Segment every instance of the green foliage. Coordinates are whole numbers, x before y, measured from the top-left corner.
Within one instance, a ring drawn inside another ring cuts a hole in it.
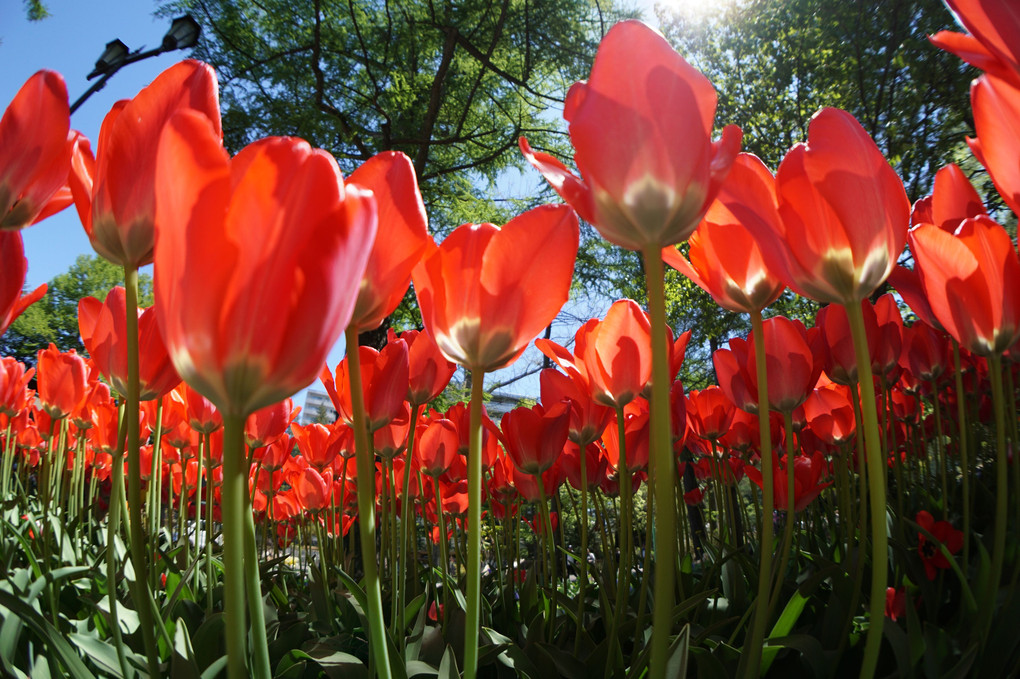
[[[29,21],[39,21],[49,17],[51,15],[46,5],[40,0],[24,0],[24,4],[26,17]]]
[[[30,365],[34,365],[38,351],[47,347],[50,341],[62,350],[76,349],[81,354],[87,354],[81,341],[78,325],[78,303],[81,298],[88,296],[103,300],[111,288],[123,284],[123,269],[96,255],[80,255],[66,273],[57,276],[49,282],[46,295],[27,309],[10,327],[0,339],[0,355],[11,356]],[[139,274],[139,304],[144,307],[153,304],[151,275]]]

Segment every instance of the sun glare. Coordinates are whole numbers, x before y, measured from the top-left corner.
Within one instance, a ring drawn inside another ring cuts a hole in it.
[[[664,10],[668,13],[679,14],[683,16],[699,17],[703,17],[715,14],[721,11],[728,5],[732,3],[732,0],[653,0],[652,4],[657,8]]]

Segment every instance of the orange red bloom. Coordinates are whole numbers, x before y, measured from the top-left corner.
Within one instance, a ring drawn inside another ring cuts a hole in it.
[[[207,118],[217,139],[222,138],[216,76],[209,65],[186,59],[167,69],[133,99],[118,102],[103,120],[95,158],[87,144],[81,145],[75,159],[70,185],[82,223],[96,252],[113,263],[135,269],[153,262],[157,188],[157,152],[163,128],[175,113],[182,110],[195,110]]]
[[[14,230],[24,228],[68,206],[71,201],[66,189],[71,165],[71,155],[79,134],[70,130],[68,96],[63,78],[57,72],[42,70],[33,75],[20,89],[0,120],[0,229]]]
[[[567,299],[579,240],[578,220],[570,207],[548,205],[533,209],[513,219],[501,228],[489,223],[464,225],[456,229],[418,265],[412,277],[424,325],[446,358],[474,371],[491,371],[508,365],[519,357],[533,337],[552,321]]]
[[[632,250],[672,245],[688,238],[718,190],[740,148],[741,130],[732,124],[725,128],[720,142],[710,141],[717,100],[712,84],[677,53],[661,34],[640,21],[624,21],[612,26],[601,42],[588,81],[573,84],[563,106],[581,179],[551,155],[533,151],[523,137],[520,142],[522,152],[556,190],[568,202],[609,241]]]
[[[352,185],[345,186],[333,158],[295,138],[269,138],[253,143],[230,160],[221,143],[217,124],[191,109],[178,112],[165,127],[159,150],[156,175],[156,227],[159,244],[155,258],[156,302],[159,321],[169,352],[182,378],[213,401],[224,414],[243,416],[289,396],[312,382],[322,369],[326,355],[350,319],[355,299],[350,293],[360,282],[376,230],[375,204],[370,194]]]

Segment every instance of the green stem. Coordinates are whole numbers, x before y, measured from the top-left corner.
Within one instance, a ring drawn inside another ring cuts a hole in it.
[[[150,567],[146,552],[146,539],[142,517],[139,400],[140,387],[139,382],[138,309],[138,273],[136,268],[125,266],[127,364],[128,374],[126,409],[128,440],[127,451],[128,471],[127,486],[131,559],[134,567],[135,575],[132,586],[135,593],[136,603],[150,675],[159,676],[159,657],[154,634],[154,622],[149,603],[152,597],[149,585]]]
[[[116,537],[120,527],[123,486],[123,451],[126,444],[127,432],[123,405],[119,409],[120,420],[117,449],[111,459],[111,495],[107,520],[106,557],[107,592],[109,599],[111,630],[122,676],[130,676],[119,621],[117,588]]]
[[[762,479],[762,508],[760,528],[758,588],[750,636],[744,645],[738,674],[742,676],[759,676],[763,643],[769,619],[768,611],[771,594],[771,573],[773,556],[774,526],[773,520],[774,502],[773,458],[768,401],[767,374],[767,363],[762,316],[759,310],[750,313],[756,362],[757,391]]]
[[[961,471],[961,479],[963,514],[963,532],[964,536],[963,555],[963,573],[969,573],[970,527],[970,488],[969,481],[970,471],[968,461],[967,426],[965,399],[962,377],[963,372],[962,368],[959,343],[954,339],[952,343],[954,360],[954,382],[956,391],[957,413],[957,437],[959,444],[959,463]]]
[[[357,328],[348,327],[345,332],[355,441],[360,534],[366,593],[368,597],[368,609],[365,613],[369,623],[370,650],[374,658],[376,671],[381,679],[390,679],[391,671],[387,648],[381,590],[379,579],[375,534],[375,472],[374,455],[366,422]]]
[[[482,412],[484,389],[484,370],[471,370],[472,386],[470,405],[470,418],[468,466],[468,487],[469,505],[468,509],[467,586],[467,608],[465,625],[464,670],[464,679],[472,679],[476,676],[479,651],[478,647],[480,619],[481,579],[481,483],[482,469],[481,458],[482,436]]]
[[[655,521],[654,532],[662,537],[657,546],[650,665],[650,676],[656,677],[665,676],[670,637],[672,630],[672,612],[676,602],[674,577],[676,560],[675,487],[674,458],[671,441],[670,410],[670,370],[666,344],[664,269],[660,246],[654,243],[643,250],[651,331],[652,353],[652,392],[650,418],[649,474],[654,480]]]
[[[588,540],[589,542],[588,507],[587,495],[588,489],[586,458],[585,446],[579,446],[579,458],[581,483],[580,496],[580,530],[581,534],[580,573],[577,616],[577,630],[575,639],[574,652],[575,656],[579,656],[582,637],[585,628],[584,623],[584,614],[585,598],[588,575],[587,570]]]
[[[248,627],[246,623],[246,595],[244,562],[245,544],[245,488],[247,481],[244,466],[244,418],[223,413],[224,429],[221,493],[221,506],[223,529],[224,626],[226,641],[229,679],[238,679],[249,676],[246,665],[246,643]]]
[[[861,303],[845,304],[855,349],[862,414],[864,425],[866,460],[871,517],[872,549],[872,572],[869,623],[860,675],[861,679],[874,677],[880,651],[885,615],[885,595],[888,573],[888,539],[886,529],[886,461],[880,441],[870,356]]]
[[[989,378],[991,382],[996,428],[996,462],[995,466],[996,480],[995,513],[991,570],[988,580],[984,585],[981,608],[984,618],[980,629],[984,630],[982,646],[988,638],[994,617],[995,605],[1001,579],[1005,552],[1006,536],[1006,526],[1008,519],[1008,472],[1006,446],[1006,428],[1001,355],[994,354],[988,357],[989,371]]]
[[[405,610],[406,592],[407,586],[416,571],[413,560],[415,552],[414,546],[408,544],[412,501],[410,490],[413,449],[417,421],[420,409],[420,404],[413,404],[411,411],[411,417],[405,455],[405,463],[402,488],[403,496],[401,523],[401,547],[400,564],[404,567],[397,572],[401,573],[397,601],[397,611],[401,612]],[[401,648],[405,645],[406,639],[404,634],[397,634]]]

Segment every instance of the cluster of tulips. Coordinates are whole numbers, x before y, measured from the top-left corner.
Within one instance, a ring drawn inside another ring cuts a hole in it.
[[[483,568],[510,599],[519,579],[521,519],[529,514],[540,546],[534,567],[554,611],[571,620],[578,655],[607,638],[606,670],[622,669],[628,652],[661,677],[674,660],[684,618],[675,612],[693,559],[724,560],[745,549],[757,555],[757,593],[735,636],[744,638],[739,671],[756,675],[773,657],[762,650],[788,570],[798,568],[804,542],[824,531],[853,569],[856,586],[846,632],[863,604],[868,612],[860,675],[875,673],[886,619],[906,615],[915,572],[930,580],[947,568],[961,575],[978,638],[991,629],[1006,565],[1010,470],[1006,452],[1018,439],[1013,365],[1020,331],[1020,262],[1014,245],[957,166],[939,171],[932,194],[911,207],[900,179],[859,123],[847,112],[824,108],[811,119],[807,141],[791,148],[775,174],[740,148],[741,131],[731,124],[712,142],[716,95],[710,83],[646,25],[628,20],[608,30],[587,80],[571,87],[564,108],[579,174],[520,139],[523,155],[569,204],[530,209],[503,226],[470,223],[433,242],[411,162],[400,152],[381,152],[344,179],[330,155],[294,138],[263,138],[231,157],[223,146],[215,74],[205,63],[182,61],[106,116],[96,149],[71,127],[61,76],[44,70],[31,78],[5,112],[0,129],[0,331],[46,289],[22,295],[26,264],[19,231],[73,203],[97,253],[125,268],[125,286],[79,305],[80,330],[90,359],[50,347],[32,370],[8,357],[0,365],[1,493],[39,502],[44,543],[50,516],[104,519],[109,542],[122,531],[130,538],[131,586],[150,675],[158,676],[164,661],[156,637],[151,547],[160,538],[204,550],[210,582],[214,542],[221,540],[227,665],[230,676],[270,676],[259,565],[281,549],[300,549],[325,583],[347,582],[353,552],[359,555],[372,666],[379,676],[393,676],[387,631],[425,582],[442,621],[457,589],[466,588],[460,664],[474,678],[479,665]],[[615,244],[641,253],[647,280],[647,310],[625,299],[579,328],[570,348],[540,338],[535,345],[559,367],[541,372],[541,403],[508,412],[497,426],[483,411],[484,375],[514,362],[567,301],[579,237],[578,216]],[[1020,175],[1016,171],[1020,114],[1020,24],[996,2],[950,2],[970,32],[932,38],[985,71],[971,90],[977,136],[970,145],[1011,209],[1020,212]],[[689,337],[674,338],[664,319],[664,261],[690,278],[728,310],[750,314],[752,332],[713,355],[718,385],[687,393],[677,378]],[[379,327],[413,282],[424,330],[392,333],[382,350],[356,346],[359,333]],[[299,426],[289,396],[319,378],[340,414],[338,423]],[[813,326],[762,313],[787,288],[824,304]],[[428,406],[445,389],[457,365],[470,372],[471,400],[440,412]],[[974,478],[995,486],[992,526],[971,526]],[[155,305],[138,309],[137,270],[154,262]],[[649,622],[650,640],[620,640],[626,608]],[[635,532],[635,494],[647,482],[645,535]],[[327,352],[343,333],[348,355],[334,370],[325,365]],[[888,280],[918,319],[907,326],[895,297],[877,294]],[[890,559],[889,538],[917,546],[911,560]],[[981,552],[984,580],[970,589],[970,559]],[[585,591],[598,584],[599,625]],[[915,268],[896,267],[908,241]],[[112,626],[121,664],[128,672],[118,624]],[[116,550],[107,549],[107,576],[115,581]],[[1013,465],[1014,506],[1020,490],[1020,465]],[[569,606],[557,597],[574,587],[580,591]],[[556,517],[575,516],[576,537]]]

